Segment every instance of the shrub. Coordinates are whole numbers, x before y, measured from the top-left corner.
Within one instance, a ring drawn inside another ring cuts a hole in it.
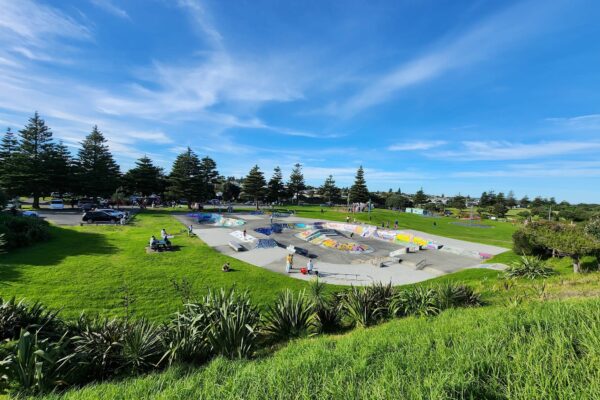
[[[449,282],[437,286],[434,288],[436,296],[436,301],[437,305],[440,310],[457,307],[467,307],[478,306],[482,304],[480,295],[474,292],[472,288],[466,285]]]
[[[582,271],[589,272],[594,271],[598,271],[599,269],[599,264],[598,260],[596,256],[586,256],[581,258],[580,262]]]
[[[513,239],[513,250],[516,254],[525,255],[543,255],[548,251],[543,245],[539,244],[536,240],[535,234],[527,228],[521,228],[513,233],[512,237]]]
[[[148,371],[158,366],[165,352],[162,339],[162,330],[155,325],[144,319],[138,321],[128,322],[125,331],[123,338],[122,353],[122,368],[131,373],[140,373]]]
[[[15,216],[5,213],[0,213],[0,233],[5,235],[6,244],[5,249],[8,250],[31,245],[49,239],[50,235],[48,223],[42,219],[30,217]]]
[[[124,366],[123,349],[127,326],[125,322],[115,319],[84,319],[80,323],[81,330],[77,335],[72,337],[73,348],[72,352],[61,361],[63,365],[72,367],[71,370],[76,369],[81,369],[79,372],[84,375],[87,375],[87,379],[104,379],[110,376],[118,375]]]
[[[381,306],[381,299],[380,294],[377,289],[372,289],[368,287],[353,287],[345,293],[343,303],[343,307],[350,322],[354,325],[366,327],[376,324],[385,317],[386,311]]]
[[[22,328],[18,340],[15,344],[14,351],[2,361],[0,363],[6,370],[10,379],[18,383],[20,391],[25,393],[40,394],[61,385],[65,383],[61,378],[59,366],[59,360],[64,354],[68,342],[64,337],[54,343],[48,339],[39,339],[37,333],[32,333]]]
[[[263,331],[266,337],[274,341],[297,338],[306,336],[312,333],[315,328],[315,322],[314,307],[311,301],[308,300],[304,292],[295,295],[288,289],[279,295],[275,303],[268,308],[264,321],[264,326]]]
[[[165,327],[165,336],[164,336],[166,351],[164,358],[171,364],[177,361],[200,363],[209,357],[209,348],[205,338],[206,331],[209,323],[208,315],[202,304],[195,303],[185,304],[183,313],[177,313],[174,318]]]
[[[316,325],[317,330],[320,332],[334,332],[340,329],[341,325],[342,307],[342,295],[326,295],[325,290],[326,284],[321,282],[317,279],[311,281],[309,293],[314,306]]]
[[[210,346],[210,351],[217,355],[221,355],[231,358],[241,358],[253,356],[257,342],[257,333],[260,316],[259,312],[251,303],[250,298],[247,292],[237,296],[234,289],[228,291],[223,291],[208,294],[205,299],[205,306],[208,311],[209,323],[206,338]]]
[[[382,310],[382,316],[386,316],[388,310],[392,299],[395,293],[395,291],[391,283],[385,284],[379,282],[365,288],[370,292],[374,302],[375,302],[376,306]]]
[[[248,294],[237,295],[232,288],[229,291],[210,292],[196,303],[185,304],[184,312],[176,314],[175,318],[165,327],[165,339],[166,352],[164,357],[170,364],[176,361],[197,362],[204,361],[213,355],[223,355],[230,358],[250,357],[254,352],[256,347],[258,325],[260,321],[259,311],[252,305]]]
[[[438,294],[432,287],[418,286],[409,288],[404,289],[395,294],[391,302],[389,311],[391,315],[400,317],[413,315],[420,316],[438,315],[440,309],[438,301]]]
[[[532,279],[548,277],[554,273],[553,269],[549,268],[544,260],[538,257],[532,256],[522,256],[518,261],[511,264],[505,272],[506,276],[511,278],[516,277],[522,277]]]
[[[64,327],[62,321],[57,318],[58,311],[49,310],[38,301],[30,305],[22,300],[18,302],[14,297],[7,301],[0,298],[0,340],[15,339],[19,336],[21,329],[25,329],[31,331],[38,331],[39,338],[57,338],[64,334]]]

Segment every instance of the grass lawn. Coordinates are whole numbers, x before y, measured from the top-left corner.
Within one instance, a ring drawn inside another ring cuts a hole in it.
[[[296,214],[301,217],[324,219],[338,221],[345,221],[347,216],[350,215],[351,219],[355,218],[360,221],[378,225],[389,222],[391,227],[397,219],[400,229],[412,229],[424,232],[457,239],[493,245],[508,248],[512,247],[512,235],[517,228],[513,223],[486,220],[473,222],[489,226],[491,228],[482,228],[457,225],[456,222],[469,222],[459,220],[455,218],[444,217],[434,218],[405,213],[384,209],[376,209],[371,212],[371,221],[368,213],[350,214],[338,209],[323,207],[324,213],[320,213],[321,207],[315,206],[291,206],[287,209],[295,210]]]
[[[369,329],[357,329],[345,335],[320,337],[295,341],[271,356],[253,361],[235,361],[218,358],[202,368],[173,368],[164,372],[118,382],[102,383],[61,395],[49,395],[53,399],[280,399],[539,399],[596,399],[600,397],[600,300],[534,303],[510,307],[491,307],[449,310],[434,318],[409,318],[397,320]]]
[[[134,316],[144,316],[157,320],[164,319],[181,305],[181,297],[174,288],[172,280],[181,282],[184,277],[190,282],[196,294],[206,292],[208,288],[227,288],[233,285],[242,290],[248,289],[256,304],[266,305],[284,288],[299,289],[307,286],[305,282],[268,271],[220,254],[196,238],[188,238],[186,233],[178,234],[172,242],[181,247],[179,251],[150,254],[146,254],[145,248],[151,235],[159,236],[161,227],[172,233],[181,232],[185,227],[165,212],[148,211],[137,216],[132,226],[89,226],[66,228],[52,227],[53,239],[47,242],[0,256],[0,296],[5,297],[15,296],[33,301],[38,300],[51,307],[63,308],[63,317],[75,317],[82,311],[110,315],[124,315],[123,299],[126,295],[134,300],[130,308]],[[234,271],[223,274],[221,267],[228,260]]]

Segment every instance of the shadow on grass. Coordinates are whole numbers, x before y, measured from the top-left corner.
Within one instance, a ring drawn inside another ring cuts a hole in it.
[[[0,256],[0,282],[4,282],[17,280],[21,274],[20,270],[26,266],[54,266],[58,264],[67,257],[83,255],[107,255],[116,253],[118,249],[114,246],[108,243],[105,235],[96,233],[84,232],[52,226],[50,226],[51,237],[48,241],[39,243],[29,247],[17,249],[6,254]]]

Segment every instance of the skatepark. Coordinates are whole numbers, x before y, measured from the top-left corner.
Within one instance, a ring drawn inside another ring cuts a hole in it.
[[[294,267],[289,275],[294,278],[308,280],[315,276],[301,273],[300,269],[305,266],[310,256],[321,280],[328,283],[344,285],[367,285],[376,282],[399,284],[408,284],[427,280],[446,274],[469,268],[504,269],[502,264],[484,264],[484,260],[509,249],[500,247],[447,238],[412,230],[391,230],[365,224],[354,224],[297,217],[292,214],[264,214],[256,212],[242,212],[229,214],[199,213],[180,214],[175,217],[187,226],[192,225],[193,233],[210,246],[222,253],[265,269],[284,274],[287,254],[294,253]]]

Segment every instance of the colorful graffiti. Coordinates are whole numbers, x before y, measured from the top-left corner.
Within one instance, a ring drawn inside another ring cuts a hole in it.
[[[357,254],[369,253],[375,251],[369,245],[352,242],[342,242],[326,235],[321,229],[309,229],[294,235],[297,237],[315,245],[330,249]]]
[[[244,220],[226,217],[220,214],[214,213],[193,213],[187,215],[193,218],[197,218],[199,223],[207,223],[211,224],[215,226],[230,227],[240,226],[245,224]]]

